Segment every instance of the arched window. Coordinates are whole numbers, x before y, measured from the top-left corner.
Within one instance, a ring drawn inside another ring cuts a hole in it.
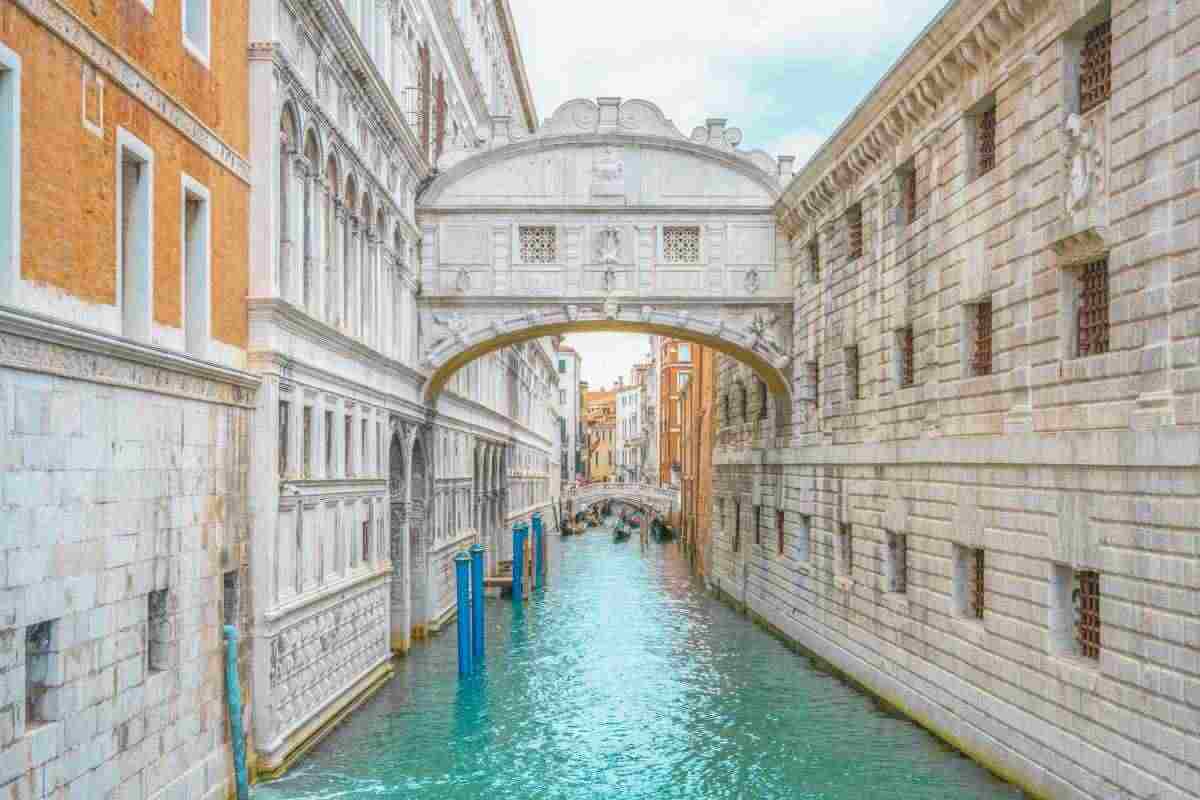
[[[315,219],[319,213],[316,207],[315,189],[319,165],[319,155],[314,133],[309,130],[305,145],[306,167],[309,173],[304,176],[303,187],[303,257],[302,302],[306,309],[313,313],[314,281],[313,269],[316,256],[315,247],[317,229]]]
[[[332,154],[327,161],[325,171],[325,207],[323,219],[325,227],[325,251],[324,255],[326,272],[325,289],[325,318],[327,322],[334,323],[336,319],[337,301],[337,291],[340,285],[338,278],[337,238],[336,234],[338,225],[337,206],[339,184],[337,165]]]
[[[293,160],[297,147],[297,138],[295,121],[290,107],[285,107],[281,116],[279,136],[278,213],[278,248],[279,290],[282,297],[289,297],[291,292],[293,245],[291,207],[291,197],[293,174]]]

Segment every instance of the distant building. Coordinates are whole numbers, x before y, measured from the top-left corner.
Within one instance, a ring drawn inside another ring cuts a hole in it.
[[[594,392],[587,392],[585,398],[587,433],[587,480],[594,482],[608,481],[615,471],[614,459],[616,416],[616,390],[601,390]]]
[[[717,390],[717,352],[710,348],[695,344],[690,354],[692,358],[690,376],[681,392],[680,445],[681,532],[685,550],[699,574],[706,574],[711,564],[712,466],[716,430],[718,423]]]
[[[695,345],[675,339],[655,337],[656,341],[655,357],[657,362],[659,375],[658,442],[659,478],[660,482],[678,485],[682,461],[681,446],[682,416],[682,393],[691,378],[693,349]]]
[[[642,387],[637,385],[623,386],[617,391],[616,402],[617,433],[616,442],[617,478],[622,481],[639,481],[641,477],[644,438],[641,426],[642,411],[641,406]]]
[[[560,478],[563,483],[571,483],[584,475],[584,458],[582,453],[583,437],[582,389],[587,385],[580,380],[582,361],[581,356],[570,346],[560,342],[556,349],[556,365],[559,377],[558,404],[561,411],[561,453]]]

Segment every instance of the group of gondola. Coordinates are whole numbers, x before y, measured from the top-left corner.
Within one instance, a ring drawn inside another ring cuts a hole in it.
[[[614,516],[611,500],[598,507],[594,507],[577,512],[574,517],[566,520],[561,528],[563,537],[583,535],[589,528],[599,527]],[[635,532],[640,532],[645,522],[642,512],[625,509],[619,513],[613,532],[613,542],[623,542],[629,540]],[[669,541],[675,539],[675,533],[667,523],[656,517],[651,520],[648,531],[651,538],[659,542]]]

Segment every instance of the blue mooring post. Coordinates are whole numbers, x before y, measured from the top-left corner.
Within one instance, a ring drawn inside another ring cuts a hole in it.
[[[534,558],[535,556],[534,581],[535,589],[540,589],[544,584],[544,565],[543,554],[544,534],[543,521],[541,512],[535,512],[532,516]]]
[[[249,782],[247,770],[241,694],[237,668],[238,634],[236,627],[226,624],[223,629],[226,648],[226,668],[227,702],[230,723],[235,775],[237,800],[249,800]]]
[[[469,675],[473,671],[472,664],[470,576],[470,556],[465,552],[461,552],[455,557],[456,577],[457,581],[458,665],[460,677]]]
[[[515,523],[513,530],[513,549],[512,594],[514,602],[523,602],[524,545],[528,527],[523,523]]]
[[[478,543],[470,547],[471,569],[473,663],[477,669],[483,667],[485,660],[485,648],[484,629],[485,615],[483,582],[484,578],[484,547]]]

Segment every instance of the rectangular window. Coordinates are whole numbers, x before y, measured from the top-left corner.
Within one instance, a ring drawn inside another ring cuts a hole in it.
[[[964,617],[981,620],[984,618],[985,604],[985,557],[983,549],[955,546],[955,573],[954,577],[956,600],[959,612]]]
[[[889,532],[887,533],[888,550],[887,576],[889,591],[896,593],[907,593],[907,535]]]
[[[152,332],[153,260],[152,212],[153,206],[153,163],[150,149],[123,129],[118,129],[118,181],[117,224],[122,336],[148,342]]]
[[[183,179],[182,242],[185,347],[188,353],[199,358],[206,358],[210,321],[210,209],[208,189],[185,175]]]
[[[678,361],[683,362],[690,362],[690,344],[680,344],[678,348]]]
[[[302,412],[302,473],[305,478],[311,477],[312,473],[312,448],[313,444],[312,440],[313,412],[312,406],[305,405]]]
[[[14,53],[0,44],[0,303],[9,302],[19,273],[20,214],[20,58]]]
[[[1079,297],[1077,307],[1077,356],[1082,357],[1105,353],[1109,351],[1109,294],[1108,257],[1101,258],[1083,265],[1079,275]]]
[[[525,264],[556,264],[557,256],[556,226],[519,226],[519,243],[521,262]]]
[[[992,302],[988,300],[970,306],[972,329],[973,327],[972,346],[971,371],[972,376],[981,376],[990,375],[992,371]]]
[[[819,243],[816,234],[808,245],[808,251],[811,281],[814,283],[820,283],[821,279],[820,250]]]
[[[1079,78],[1079,101],[1080,113],[1084,114],[1108,100],[1111,95],[1112,79],[1111,50],[1112,35],[1111,30],[1111,20],[1106,20],[1089,30],[1085,35],[1080,59]]]
[[[983,106],[973,118],[974,138],[974,177],[978,178],[990,172],[996,164],[997,116],[994,98],[988,98]]]
[[[1100,580],[1099,573],[1094,571],[1080,571],[1075,573],[1075,584],[1072,595],[1075,623],[1075,636],[1078,654],[1088,659],[1099,659],[1101,642],[1100,611]]]
[[[364,563],[370,561],[370,547],[371,533],[373,518],[373,506],[368,506],[368,519],[362,523],[362,553],[361,558]]]
[[[51,621],[44,621],[30,626],[26,629],[25,656],[26,729],[55,720],[55,711],[51,697],[52,685],[51,679],[56,671],[54,662],[57,656],[54,650],[55,623]]]
[[[344,476],[349,477],[353,476],[352,459],[353,421],[352,415],[346,414],[344,422]]]
[[[847,399],[852,401],[860,399],[859,378],[859,358],[857,346],[851,346],[844,349],[846,389],[846,395]]]
[[[222,608],[223,624],[237,626],[240,615],[240,586],[238,569],[227,571],[223,576]]]
[[[325,478],[333,478],[334,448],[334,413],[331,411],[325,411],[324,416],[325,476]]]
[[[761,532],[761,506],[755,505],[754,508],[754,529],[755,545],[762,545]]]
[[[820,406],[820,371],[819,362],[815,360],[807,362],[807,375],[813,403],[819,408]]]
[[[915,381],[914,334],[912,326],[907,326],[897,331],[898,365],[898,372],[899,384],[902,388],[914,386]]]
[[[566,371],[566,359],[558,359],[558,372],[563,375]]]
[[[210,15],[209,0],[184,0],[182,12],[183,38],[185,47],[190,53],[207,66],[209,62],[210,50]]]
[[[152,672],[165,670],[169,667],[170,653],[170,623],[168,607],[168,593],[166,589],[152,590],[147,596],[147,668]]]
[[[846,213],[846,220],[848,240],[848,258],[852,260],[862,257],[864,250],[863,215],[861,202],[851,206]]]
[[[917,177],[915,158],[909,160],[905,166],[900,169],[901,180],[903,221],[905,225],[911,225],[917,220],[918,212]]]
[[[777,555],[783,555],[785,548],[785,512],[781,509],[776,510],[777,551]]]
[[[290,433],[290,403],[286,401],[279,401],[279,407],[278,450],[279,448],[278,470],[281,478],[288,474]]]
[[[687,387],[690,377],[689,373],[683,372],[677,373],[677,389],[682,390]]]
[[[853,534],[852,525],[848,523],[840,524],[839,541],[838,565],[841,575],[848,577],[853,577]]]
[[[663,226],[663,259],[666,264],[699,264],[701,259],[700,248],[700,228],[696,226]]]
[[[740,551],[740,530],[741,526],[740,507],[740,501],[734,501],[734,526],[733,549],[735,553]]]

